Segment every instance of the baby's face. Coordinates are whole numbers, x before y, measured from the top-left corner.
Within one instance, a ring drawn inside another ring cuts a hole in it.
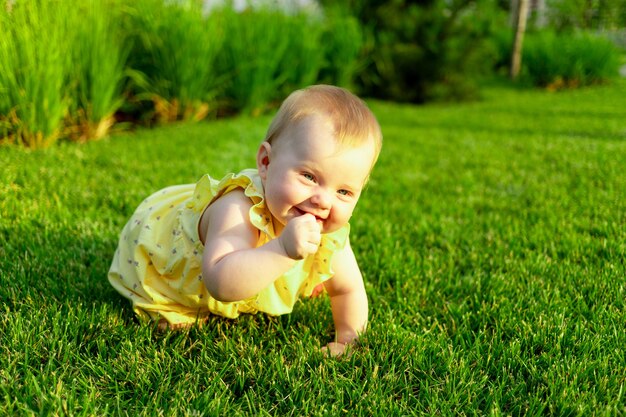
[[[285,130],[273,145],[265,144],[267,155],[266,164],[261,157],[258,168],[264,185],[266,204],[279,224],[285,225],[293,218],[309,213],[315,216],[324,233],[336,231],[349,221],[371,169],[375,154],[375,149],[373,139],[355,147],[338,146],[334,138],[332,124],[320,116],[308,116]]]

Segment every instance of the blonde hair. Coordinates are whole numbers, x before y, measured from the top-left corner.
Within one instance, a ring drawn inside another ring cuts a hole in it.
[[[276,140],[289,125],[311,115],[318,115],[324,117],[333,124],[335,140],[339,144],[347,146],[358,146],[373,138],[375,149],[374,165],[382,146],[382,133],[379,125],[375,117],[365,102],[344,88],[327,85],[314,85],[303,89],[294,91],[285,99],[270,125],[264,140],[271,144]]]

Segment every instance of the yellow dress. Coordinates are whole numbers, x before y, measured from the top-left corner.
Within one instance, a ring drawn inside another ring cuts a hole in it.
[[[332,277],[331,262],[334,251],[344,247],[349,233],[349,224],[335,232],[322,235],[321,245],[317,253],[297,262],[292,268],[255,296],[249,299],[226,303],[215,300],[207,291],[202,281],[201,271],[203,246],[198,234],[198,224],[205,209],[212,201],[235,189],[242,189],[253,203],[249,213],[251,223],[260,231],[257,247],[275,238],[273,219],[265,204],[262,183],[256,170],[251,169],[235,174],[229,174],[219,181],[205,175],[195,184],[172,186],[155,193],[142,202],[122,231],[108,276],[109,282],[121,294],[132,302],[133,308],[140,317],[156,319],[162,317],[172,324],[193,323],[213,314],[235,319],[242,313],[262,312],[272,315],[290,314],[298,298],[310,296],[314,287]]]

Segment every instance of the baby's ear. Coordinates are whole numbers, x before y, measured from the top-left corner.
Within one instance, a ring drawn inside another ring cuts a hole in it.
[[[259,175],[263,181],[265,180],[270,162],[271,150],[271,144],[265,141],[260,144],[257,154],[257,167]]]

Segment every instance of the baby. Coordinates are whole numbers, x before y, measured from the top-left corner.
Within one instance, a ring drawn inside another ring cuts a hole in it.
[[[205,175],[195,184],[173,186],[157,192],[142,202],[122,231],[108,276],[113,287],[132,302],[134,310],[140,317],[158,320],[161,326],[180,327],[200,322],[210,314],[236,319],[241,313],[263,312],[272,315],[289,314],[299,298],[312,296],[325,289],[329,293],[336,336],[324,349],[332,355],[338,355],[365,330],[368,318],[368,303],[361,273],[349,242],[349,220],[381,150],[382,134],[376,118],[363,102],[345,89],[318,84],[293,93],[283,102],[257,152],[256,168],[225,176],[219,181]]]

